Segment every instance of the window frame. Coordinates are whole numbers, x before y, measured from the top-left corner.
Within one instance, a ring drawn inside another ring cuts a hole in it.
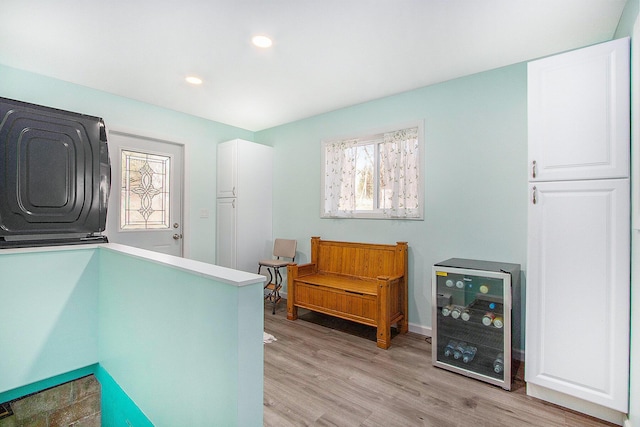
[[[424,220],[425,182],[425,146],[424,121],[417,121],[373,130],[356,136],[352,135],[322,140],[320,145],[321,155],[321,167],[320,218],[325,219],[373,219],[396,220]],[[372,210],[354,210],[353,212],[341,211],[345,214],[333,214],[325,210],[326,170],[326,161],[327,145],[339,142],[357,140],[356,146],[375,144],[374,171],[375,175],[374,196],[374,206],[379,206],[380,162],[380,144],[384,142],[384,134],[413,128],[417,128],[418,144],[418,175],[419,179],[418,186],[418,215],[414,217],[396,216],[389,216],[384,213],[384,209],[377,207]]]

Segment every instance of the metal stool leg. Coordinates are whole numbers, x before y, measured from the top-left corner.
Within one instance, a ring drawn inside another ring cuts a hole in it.
[[[282,277],[280,273],[278,268],[272,267],[266,267],[269,274],[269,280],[263,289],[267,289],[270,291],[263,298],[273,303],[272,314],[276,315],[275,314],[277,301],[278,303],[281,298],[279,292],[282,286]],[[258,274],[260,274],[262,265],[259,265]]]
[[[279,289],[280,291],[282,280],[282,278],[279,272],[279,268],[275,267],[273,268],[275,281],[274,282],[274,288],[272,292],[272,299],[273,305],[272,314],[275,315],[277,301],[278,303],[280,299]]]

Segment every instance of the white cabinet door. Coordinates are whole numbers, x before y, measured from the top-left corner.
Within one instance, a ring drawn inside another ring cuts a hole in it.
[[[629,173],[629,80],[629,39],[625,38],[528,63],[529,177],[531,181],[590,179],[628,177]]]
[[[238,160],[237,191],[239,195],[237,199],[237,227],[236,244],[237,252],[236,269],[249,272],[257,272],[259,259],[271,258],[273,247],[272,224],[272,182],[273,178],[272,147],[245,141],[239,139],[237,149]]]
[[[237,139],[218,144],[217,181],[217,215],[216,264],[248,272],[257,272],[259,260],[271,257],[273,244],[272,231],[272,147]]]
[[[528,266],[526,311],[527,323],[525,381],[626,413],[628,404],[629,296],[629,181],[625,179],[529,183]]]
[[[223,198],[217,200],[216,219],[217,230],[216,241],[216,264],[222,266],[230,268],[236,268],[237,251],[236,244],[236,229],[237,219],[236,198]]]
[[[217,167],[216,171],[217,191],[217,197],[237,197],[237,141],[233,140],[218,145],[217,150]]]

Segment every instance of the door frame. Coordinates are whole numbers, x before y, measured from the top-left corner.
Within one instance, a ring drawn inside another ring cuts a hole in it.
[[[187,145],[180,141],[180,138],[175,138],[171,135],[164,134],[162,135],[144,130],[118,126],[111,128],[107,126],[107,144],[109,144],[109,135],[112,133],[127,137],[131,137],[174,145],[180,147],[182,151],[182,168],[180,180],[181,194],[180,207],[182,223],[182,258],[189,258],[190,252],[186,243],[191,231],[190,222],[186,220],[189,211],[187,202],[189,198],[187,191],[188,186],[185,185],[186,170],[187,164]],[[113,182],[121,182],[114,179],[114,169],[112,164],[112,170],[111,189],[109,197],[113,197]],[[117,177],[121,179],[120,170],[116,170]],[[112,153],[110,150],[109,154],[111,158]],[[117,214],[119,217],[119,209]]]

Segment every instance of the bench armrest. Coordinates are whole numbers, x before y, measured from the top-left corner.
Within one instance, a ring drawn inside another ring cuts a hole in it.
[[[300,264],[302,265],[294,264],[289,264],[288,267],[295,271],[294,277],[298,277],[303,276],[314,274],[317,272],[317,268],[316,264],[312,263],[308,263],[306,264]]]
[[[314,274],[317,272],[317,268],[316,264],[312,263],[306,263],[308,264],[303,264],[298,266],[298,276],[303,276],[307,275]]]
[[[377,279],[380,280],[394,282],[392,281],[397,281],[403,278],[405,276],[403,275],[399,275],[395,276],[378,276]]]

